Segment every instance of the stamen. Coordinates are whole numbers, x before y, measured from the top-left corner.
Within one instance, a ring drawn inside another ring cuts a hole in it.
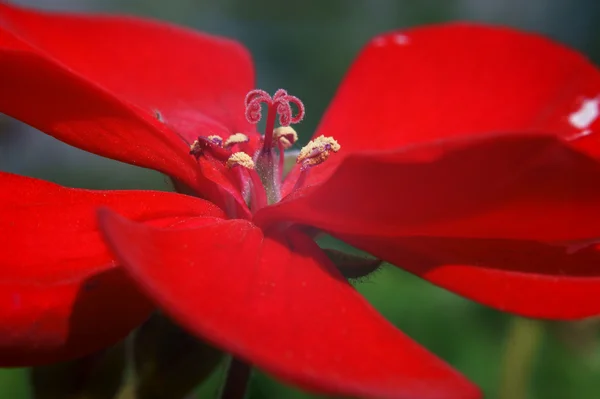
[[[267,104],[267,112],[268,110],[264,140],[263,151],[267,152],[271,150],[272,146],[276,115],[279,114],[279,122],[281,126],[288,126],[299,122],[304,118],[305,110],[303,103],[297,97],[289,95],[286,90],[280,89],[272,96],[262,90],[253,90],[248,93],[245,99],[245,105],[246,109],[245,114],[248,121],[255,124],[259,122],[262,116],[261,109],[261,103]],[[298,110],[296,115],[293,115],[291,105],[289,104],[294,104]]]
[[[243,152],[236,152],[230,156],[225,165],[230,169],[231,169],[237,181],[240,192],[246,203],[246,204],[250,204],[252,196],[252,190],[246,169],[254,169],[254,163],[250,156]],[[243,166],[240,168],[234,167],[236,166]]]
[[[200,156],[207,154],[211,155],[214,158],[222,162],[226,162],[231,155],[231,151],[220,146],[221,145],[214,142],[214,137],[211,141],[210,137],[212,136],[206,137],[200,136],[193,143],[190,147],[190,154],[194,156],[198,160]]]
[[[197,159],[200,155],[202,150],[200,145],[199,140],[195,140],[190,146],[190,150],[189,152],[190,154],[195,156],[196,158]]]
[[[250,178],[252,189],[249,190],[251,195],[250,202],[251,211],[254,213],[268,204],[266,192],[258,173],[254,169],[255,166],[253,161],[249,155],[243,152],[233,153],[227,161],[227,166],[230,168],[242,166]],[[245,184],[244,179],[240,177],[240,186],[244,188]]]
[[[321,135],[315,139],[309,142],[306,146],[301,149],[296,162],[301,165],[301,169],[304,170],[322,163],[327,160],[331,152],[335,152],[339,151],[341,147],[334,138]]]
[[[223,146],[223,138],[217,135],[210,135],[206,138],[211,141],[215,144],[221,146]]]
[[[247,143],[249,140],[248,136],[242,133],[236,133],[232,135],[225,141],[224,146],[225,147],[227,148],[232,146],[236,144]]]
[[[292,190],[292,192],[296,192],[297,191],[304,186],[308,177],[309,170],[307,167],[306,169],[302,168],[299,175]]]
[[[288,149],[298,140],[298,136],[296,132],[292,127],[288,126],[282,126],[275,129],[273,133],[274,141],[277,144],[279,152],[278,175],[279,182],[283,177],[283,172],[284,168],[285,158],[284,150]]]
[[[298,136],[296,132],[292,127],[288,126],[282,126],[274,129],[273,135],[275,142],[279,143],[284,149],[288,149],[298,140]]]
[[[236,152],[230,156],[226,163],[227,167],[231,168],[234,166],[242,166],[248,169],[254,169],[254,162],[251,157],[247,154],[243,152]]]

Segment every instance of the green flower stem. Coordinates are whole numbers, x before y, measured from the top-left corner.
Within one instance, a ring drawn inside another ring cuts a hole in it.
[[[118,399],[136,399],[135,387],[134,383],[130,382],[122,386],[115,398]]]
[[[219,399],[246,399],[247,395],[247,391],[251,374],[251,365],[239,360],[234,357],[231,357],[226,374],[225,381],[220,391]]]
[[[506,337],[504,355],[501,372],[501,381],[499,392],[498,399],[527,399],[528,395],[529,383],[533,369],[533,365],[544,330],[543,324],[539,321],[517,317],[514,317],[511,322]]]

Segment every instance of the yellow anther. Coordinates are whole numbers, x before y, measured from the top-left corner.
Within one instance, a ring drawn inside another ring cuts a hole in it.
[[[231,155],[228,159],[226,163],[227,167],[242,166],[249,169],[254,169],[254,163],[251,157],[247,154],[243,152],[236,152]]]
[[[319,164],[325,161],[329,156],[331,152],[338,152],[341,147],[335,139],[321,135],[315,139],[310,141],[306,146],[301,149],[296,161],[297,163],[302,164],[302,168],[305,169]]]
[[[221,136],[217,135],[210,135],[206,138],[210,141],[220,146],[222,146],[223,142],[223,138]]]
[[[292,127],[288,126],[282,126],[273,130],[274,143],[278,143],[277,142],[281,143],[284,149],[288,149],[298,140],[298,136],[296,132]]]
[[[245,143],[249,141],[249,137],[242,133],[235,133],[228,137],[224,144],[225,147],[229,147],[236,144]]]
[[[201,150],[200,143],[199,145],[199,140],[195,140],[190,146],[190,154],[195,154],[200,152]]]
[[[320,153],[313,157],[307,158],[301,162],[302,166],[302,170],[304,170],[310,168],[310,167],[318,165],[324,162],[328,159],[330,153],[328,151],[321,153]]]

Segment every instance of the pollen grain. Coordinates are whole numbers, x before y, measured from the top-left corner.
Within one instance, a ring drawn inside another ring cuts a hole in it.
[[[248,169],[254,169],[254,162],[250,156],[244,152],[237,152],[232,154],[229,158],[226,163],[227,167],[231,168],[235,166],[242,166]]]
[[[229,147],[234,145],[248,142],[249,140],[248,136],[242,133],[235,133],[228,137],[224,144],[225,147]]]

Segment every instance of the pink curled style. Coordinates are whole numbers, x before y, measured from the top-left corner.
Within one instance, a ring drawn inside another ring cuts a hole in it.
[[[248,122],[256,124],[261,120],[262,116],[261,107],[262,103],[266,103],[270,110],[273,109],[279,114],[279,121],[281,126],[288,126],[299,122],[303,119],[305,112],[305,107],[299,98],[288,94],[286,90],[282,89],[277,90],[273,97],[263,90],[256,89],[251,91],[246,95],[245,102],[245,115]],[[290,104],[294,104],[297,109],[296,115],[293,115],[292,109]]]

